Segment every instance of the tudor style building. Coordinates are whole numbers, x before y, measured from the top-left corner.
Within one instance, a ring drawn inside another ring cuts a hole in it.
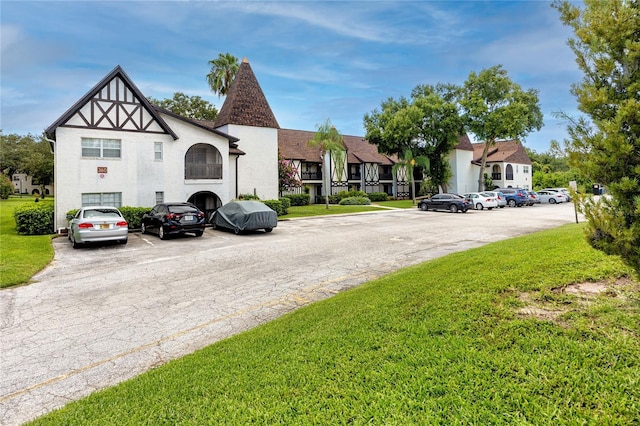
[[[44,131],[55,153],[55,227],[60,230],[67,226],[66,213],[81,206],[98,204],[146,207],[165,201],[191,201],[210,215],[221,205],[243,194],[254,194],[263,199],[278,199],[278,155],[294,166],[302,183],[310,188],[313,202],[323,195],[322,164],[326,161],[331,171],[330,195],[349,188],[368,192],[382,192],[399,197],[410,197],[409,179],[401,168],[395,175],[391,172],[397,158],[378,153],[377,148],[360,136],[342,136],[346,154],[339,163],[328,155],[321,159],[319,148],[310,148],[307,142],[315,136],[313,131],[281,129],[246,58],[242,62],[215,122],[185,118],[151,104],[120,66],[116,67]],[[520,145],[512,142],[498,144],[489,157],[495,184],[530,187],[531,163]],[[453,171],[451,182],[443,190],[461,193],[477,190],[478,158],[474,147],[465,134],[448,157]]]

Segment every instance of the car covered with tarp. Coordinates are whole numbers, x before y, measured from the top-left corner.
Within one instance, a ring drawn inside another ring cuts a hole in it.
[[[244,200],[240,201],[232,201],[222,206],[216,210],[211,220],[211,224],[214,229],[221,228],[232,230],[237,234],[244,231],[251,231],[263,229],[266,232],[271,232],[277,225],[278,220],[276,212],[262,202],[251,200]]]

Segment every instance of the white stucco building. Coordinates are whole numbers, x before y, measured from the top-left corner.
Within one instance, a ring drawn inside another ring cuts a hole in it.
[[[120,66],[116,67],[44,131],[54,150],[55,225],[57,229],[66,228],[66,213],[81,206],[102,204],[115,206],[150,207],[162,201],[191,201],[210,216],[217,208],[242,194],[254,194],[265,200],[279,197],[278,155],[295,166],[299,178],[310,190],[312,203],[322,197],[322,165],[319,148],[309,148],[308,141],[315,135],[312,131],[281,129],[247,60],[243,60],[215,122],[185,118],[151,104]],[[378,154],[377,147],[359,136],[343,136],[345,151],[341,164],[325,157],[331,174],[330,195],[349,188],[368,192],[382,192],[399,197],[410,197],[409,177],[402,171],[391,173],[397,157]],[[531,187],[531,163],[522,146],[515,141],[497,142],[488,155],[487,170],[496,186]],[[472,144],[464,134],[458,145],[448,156],[454,175],[445,191],[463,193],[477,190],[479,169],[478,144]]]

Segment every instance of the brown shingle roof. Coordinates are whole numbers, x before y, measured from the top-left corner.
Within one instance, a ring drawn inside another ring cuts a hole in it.
[[[249,126],[271,128],[279,128],[278,123],[256,78],[246,57],[242,62],[231,86],[228,92],[224,103],[215,121],[215,126],[218,127],[229,124],[244,125]]]
[[[497,141],[495,145],[489,148],[489,151],[487,157],[487,162],[507,162],[532,165],[532,163],[522,144],[516,140],[510,140],[506,141]],[[472,144],[474,151],[474,162],[481,162],[482,154],[484,147],[484,143],[476,143]]]
[[[320,162],[320,149],[316,147],[308,147],[308,141],[314,138],[315,132],[311,131],[307,131],[286,129],[278,129],[278,147],[280,155],[287,159],[301,160],[307,162]],[[363,162],[376,163],[384,165],[393,165],[394,161],[385,155],[377,153],[377,147],[359,136],[353,136],[343,135],[343,142],[347,150],[347,163],[359,163]]]
[[[474,148],[467,134],[463,134],[465,135],[459,136],[459,144],[453,149],[472,151],[474,151]]]

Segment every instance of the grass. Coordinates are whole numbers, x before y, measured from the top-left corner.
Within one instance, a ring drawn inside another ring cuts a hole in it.
[[[270,323],[225,340],[116,386],[93,394],[33,422],[38,425],[187,424],[297,424],[392,424],[397,425],[528,424],[535,425],[588,424],[627,425],[640,423],[640,284],[626,277],[626,285],[613,285],[614,281],[631,273],[615,258],[606,256],[585,244],[581,224],[568,226],[496,243],[410,267],[296,311]],[[596,297],[586,298],[559,291],[569,285],[586,281],[611,283],[610,290]],[[529,304],[557,315],[544,319],[522,312]]]
[[[392,200],[394,201],[374,202],[370,205],[340,205],[330,204],[329,209],[327,209],[325,204],[315,204],[304,206],[293,206],[288,209],[288,215],[279,216],[279,220],[283,219],[340,214],[347,214],[381,210],[381,206],[388,208],[415,208],[411,200]]]
[[[52,235],[30,236],[17,235],[13,213],[15,208],[25,204],[35,202],[33,197],[18,198],[11,197],[6,200],[0,200],[0,289],[29,282],[32,276],[46,266],[53,259],[54,251],[51,242]],[[46,198],[39,202],[53,203],[53,198]]]

